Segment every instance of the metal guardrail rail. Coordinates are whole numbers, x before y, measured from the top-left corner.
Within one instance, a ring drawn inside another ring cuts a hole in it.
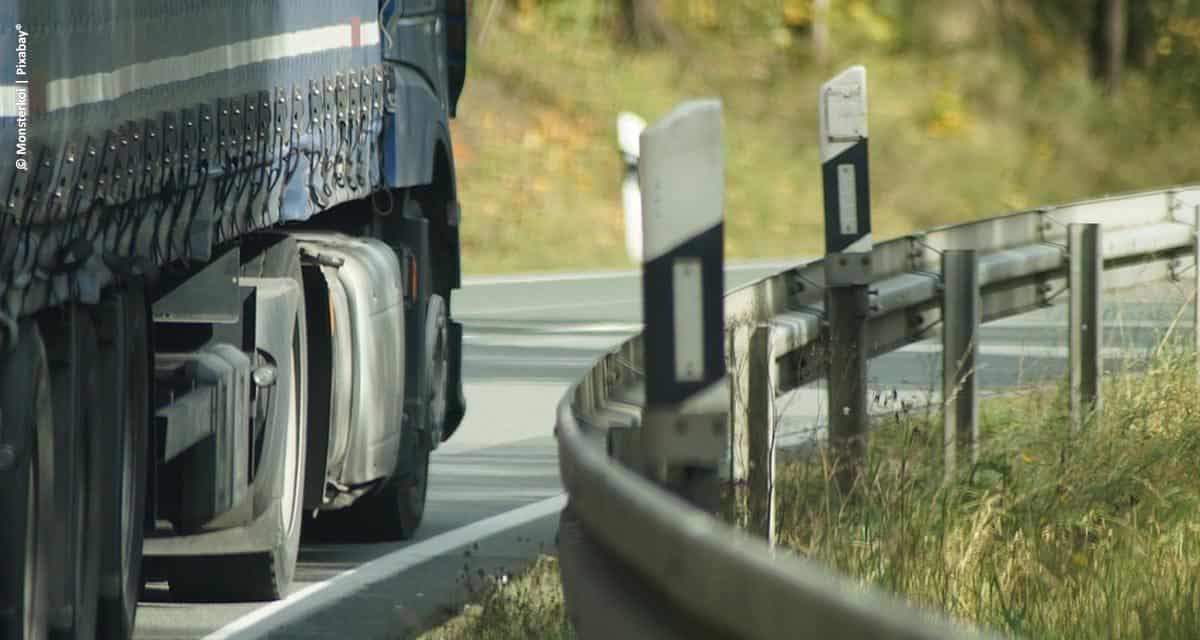
[[[572,618],[580,637],[861,638],[947,638],[972,633],[934,615],[912,609],[795,555],[784,553],[689,504],[604,452],[605,430],[640,425],[645,402],[644,341],[639,334],[604,356],[565,396],[558,409],[556,429],[562,478],[570,497],[560,530],[563,581]],[[992,321],[1061,302],[1069,279],[1068,224],[1097,222],[1102,228],[1103,287],[1106,291],[1177,279],[1194,266],[1200,199],[1200,185],[1120,196],[1021,212],[905,236],[876,245],[872,248],[867,352],[873,357],[940,334],[943,296],[942,254],[953,249],[976,251],[982,322]],[[825,267],[823,259],[790,269],[729,293],[724,300],[728,363],[746,356],[754,327],[770,326],[774,393],[778,395],[825,375],[825,360],[820,355],[829,333],[824,321]],[[727,376],[706,395],[707,403],[727,403],[746,376]]]

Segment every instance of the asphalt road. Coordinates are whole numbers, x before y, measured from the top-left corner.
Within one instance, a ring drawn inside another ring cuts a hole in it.
[[[169,602],[164,592],[141,606],[136,637],[145,639],[258,637],[395,639],[411,637],[459,607],[480,575],[517,571],[541,550],[552,548],[562,499],[552,430],[555,406],[569,383],[581,376],[597,355],[640,327],[639,277],[628,273],[471,280],[455,298],[453,314],[465,323],[465,368],[469,413],[458,433],[434,454],[427,517],[416,539],[403,544],[303,544],[297,581],[285,602],[208,605]],[[1065,309],[1059,307],[986,327],[979,375],[985,392],[1054,379],[1065,369]],[[1106,345],[1144,350],[1175,314],[1183,293],[1170,286],[1109,299],[1106,310],[1107,330]],[[910,401],[927,400],[936,385],[939,357],[936,346],[925,342],[872,362],[872,389],[884,396],[894,390]],[[805,437],[823,424],[823,389],[815,384],[782,400],[784,440]],[[778,270],[780,265],[732,268],[726,283],[731,288]],[[1191,335],[1186,321],[1175,332]]]

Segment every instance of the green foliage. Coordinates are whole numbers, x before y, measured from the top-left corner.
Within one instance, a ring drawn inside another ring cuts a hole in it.
[[[1126,75],[1124,93],[1116,100],[1107,99],[1092,80],[1081,32],[1055,36],[1026,2],[834,0],[829,64],[817,65],[808,44],[809,0],[658,0],[664,16],[677,32],[670,45],[646,52],[622,46],[613,37],[615,0],[500,0],[472,3],[474,38],[469,79],[453,134],[464,218],[462,233],[464,268],[469,272],[625,267],[619,162],[613,126],[618,112],[630,109],[653,121],[682,100],[707,95],[723,99],[726,132],[726,246],[729,259],[816,255],[823,247],[815,100],[819,84],[843,66],[862,62],[870,69],[873,231],[880,238],[1022,208],[1200,180],[1200,130],[1191,98],[1200,82],[1169,79],[1200,73],[1200,64],[1187,63],[1196,50],[1172,44],[1181,69],[1168,75],[1164,60]],[[1029,22],[1028,38],[1047,52],[1026,58],[1005,40]],[[1192,34],[1185,18],[1178,31]]]
[[[452,620],[445,625],[422,636],[420,640],[571,640],[575,637],[566,616],[557,559],[550,556],[541,556],[525,574],[512,580],[502,577],[490,577],[473,587],[471,595],[475,604],[468,605],[464,614]]]
[[[615,0],[517,0],[516,7],[519,15],[522,19],[535,21],[537,29],[545,29],[578,37],[592,35],[598,30],[610,26]],[[500,2],[505,0],[494,0]]]
[[[1200,481],[1194,463],[1200,452],[1200,414],[1194,355],[1178,353],[1161,356],[1143,372],[1131,372],[1106,382],[1105,410],[1077,438],[1066,434],[1065,388],[985,403],[980,461],[945,483],[941,459],[940,422],[900,416],[894,425],[875,432],[867,475],[852,496],[840,500],[828,476],[828,461],[817,458],[782,466],[777,481],[780,540],[798,552],[922,606],[942,610],[967,623],[1034,638],[1191,638],[1200,632]]]
[[[1182,0],[1172,3],[1172,11],[1157,11],[1153,18],[1157,26],[1154,30],[1156,36],[1152,42],[1153,52],[1147,57],[1153,60],[1151,75],[1156,84],[1164,88],[1170,97],[1189,100],[1194,104],[1200,105],[1200,0]]]

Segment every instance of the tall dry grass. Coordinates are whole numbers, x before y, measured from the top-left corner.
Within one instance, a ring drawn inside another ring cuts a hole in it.
[[[1200,638],[1200,392],[1193,354],[1178,351],[1161,353],[1144,368],[1106,379],[1104,407],[1076,437],[1068,435],[1066,388],[1045,389],[984,403],[979,464],[958,470],[950,483],[943,480],[940,421],[896,414],[891,425],[874,432],[867,473],[851,495],[841,499],[829,477],[829,461],[820,455],[782,465],[778,472],[778,536],[785,546],[871,585],[896,593],[918,606],[941,610],[962,621],[1032,638]]]

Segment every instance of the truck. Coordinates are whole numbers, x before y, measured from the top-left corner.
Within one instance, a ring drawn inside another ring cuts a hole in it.
[[[0,638],[129,638],[134,627],[138,600],[147,580],[165,581],[175,599],[209,601],[273,600],[286,595],[294,575],[302,525],[314,522],[349,537],[397,540],[412,537],[424,514],[431,453],[463,420],[462,328],[452,317],[452,293],[460,286],[459,204],[450,127],[466,76],[466,0],[7,0],[0,5],[0,515]]]

